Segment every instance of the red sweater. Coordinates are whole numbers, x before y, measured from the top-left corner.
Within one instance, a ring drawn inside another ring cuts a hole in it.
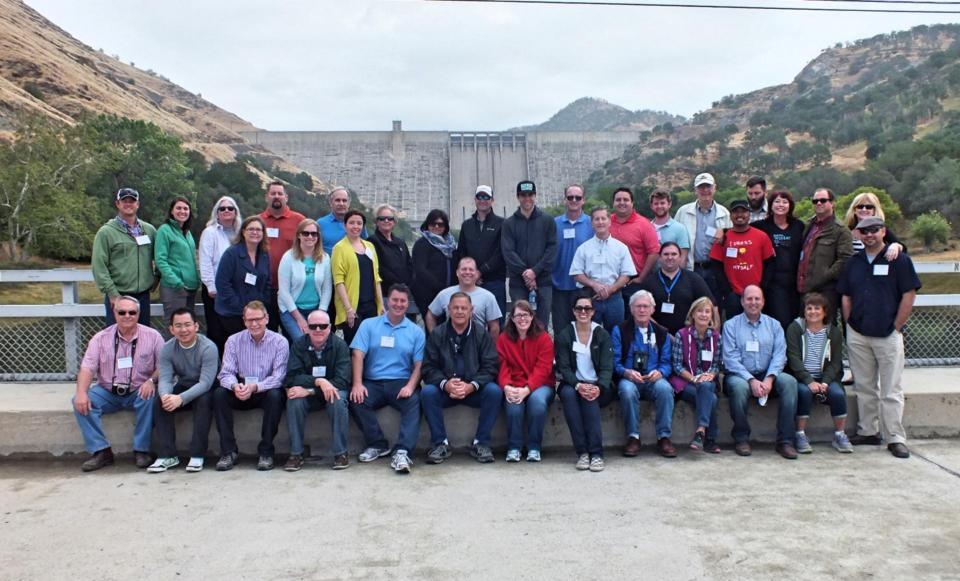
[[[500,370],[498,376],[498,382],[502,389],[506,384],[519,387],[528,386],[531,392],[541,387],[547,386],[551,388],[555,388],[555,376],[553,372],[553,364],[554,354],[553,343],[548,333],[544,332],[534,338],[528,338],[513,342],[504,332],[498,338],[496,347],[500,360]]]

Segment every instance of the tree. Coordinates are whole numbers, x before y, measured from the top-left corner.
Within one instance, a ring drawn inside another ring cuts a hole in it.
[[[932,250],[932,245],[936,241],[946,244],[951,232],[951,228],[949,223],[938,211],[933,210],[916,218],[911,229],[914,236],[920,238],[928,250]]]

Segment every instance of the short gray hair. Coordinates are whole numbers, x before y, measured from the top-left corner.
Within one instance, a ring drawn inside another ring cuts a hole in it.
[[[632,294],[629,301],[629,305],[632,307],[635,302],[641,299],[648,299],[652,307],[655,308],[656,306],[656,301],[653,295],[649,291],[641,289]]]
[[[398,214],[398,210],[393,206],[389,204],[385,203],[380,205],[376,207],[374,214],[375,217],[379,216],[380,212],[383,210],[388,210],[393,213],[394,217]]]

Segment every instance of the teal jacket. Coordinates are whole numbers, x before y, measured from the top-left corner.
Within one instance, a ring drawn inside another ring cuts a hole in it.
[[[114,217],[101,227],[95,236],[92,254],[92,269],[97,288],[106,295],[115,297],[123,293],[140,293],[150,290],[156,280],[153,262],[153,248],[157,230],[149,223],[139,220],[140,225],[144,233],[150,240],[150,244],[138,245],[134,237],[130,236]]]
[[[184,234],[176,221],[171,219],[157,230],[154,255],[156,266],[160,274],[161,286],[178,290],[196,290],[199,286],[200,282],[197,264],[197,253],[193,235],[189,230]]]

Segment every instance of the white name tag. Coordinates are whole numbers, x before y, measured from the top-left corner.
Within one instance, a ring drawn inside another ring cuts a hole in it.
[[[314,366],[312,371],[313,377],[326,377],[326,366]]]
[[[889,265],[885,264],[879,264],[873,266],[873,276],[887,276],[889,273]]]
[[[132,357],[121,357],[117,359],[117,369],[129,369],[133,367],[133,361]]]
[[[726,250],[726,254],[725,254],[727,258],[736,258],[738,255],[738,248],[734,247],[727,247]]]
[[[141,246],[148,245],[151,243],[150,239],[148,235],[141,235],[134,238],[138,246]]]
[[[605,262],[603,256],[598,254],[599,255],[594,255],[592,260],[594,264],[602,264]]]
[[[372,260],[373,258],[373,251],[369,249],[366,249],[364,254],[367,258]]]
[[[712,361],[713,359],[713,351],[711,350],[702,350],[701,353],[701,360],[704,361]]]
[[[707,226],[705,230],[705,234],[710,237],[714,237],[717,233],[717,229],[715,227],[711,227]]]
[[[575,237],[575,229],[569,228],[563,230],[563,238],[566,239],[574,239]]]
[[[245,382],[244,384],[248,386],[253,385],[255,385],[259,383],[259,377],[255,376],[249,376],[245,378]]]
[[[665,302],[661,304],[661,312],[667,314],[673,314],[675,311],[675,305],[672,303]]]
[[[279,228],[272,228],[268,227],[266,230],[267,232],[267,236],[270,238],[279,238]]]
[[[381,336],[380,346],[386,348],[394,348],[395,344],[395,337],[391,336]]]
[[[256,285],[257,279],[257,275],[250,273],[246,273],[245,277],[244,282],[249,285]]]
[[[746,352],[759,352],[759,348],[760,346],[759,341],[747,341],[746,346]]]
[[[573,341],[573,351],[576,353],[580,353],[585,354],[589,353],[587,346],[583,344],[578,341]]]

